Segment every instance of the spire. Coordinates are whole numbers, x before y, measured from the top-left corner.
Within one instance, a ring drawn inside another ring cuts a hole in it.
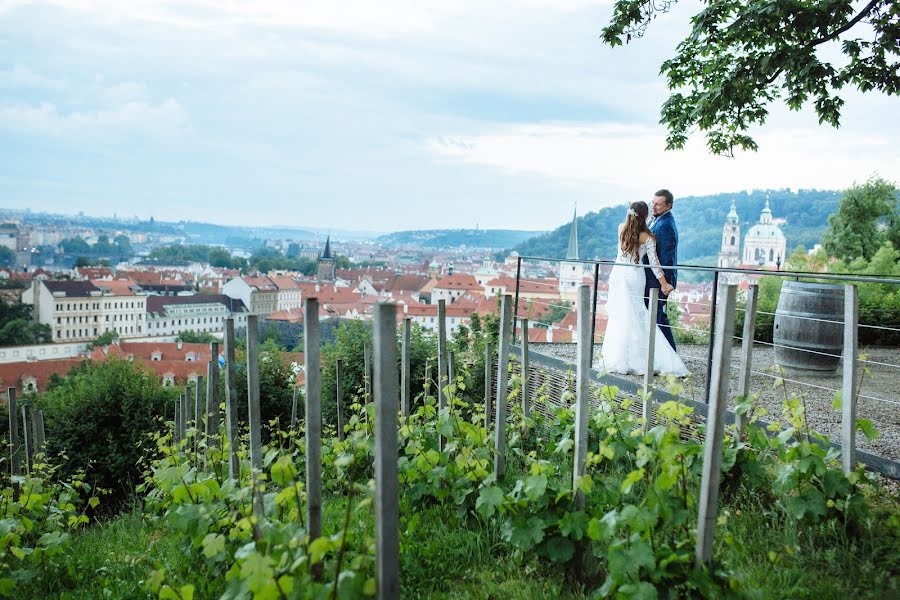
[[[767,194],[765,206],[761,214],[760,223],[768,224],[772,222],[772,212],[769,205],[769,199]]]
[[[579,259],[577,229],[577,207],[574,212],[573,217],[566,256],[566,259],[572,259],[577,260]]]
[[[326,259],[330,259],[332,258],[330,245],[330,236],[331,235],[327,236],[325,247],[322,255],[321,258]]]
[[[727,216],[727,223],[735,225],[739,223],[739,218],[736,209],[736,204],[734,198],[732,201],[730,210]]]

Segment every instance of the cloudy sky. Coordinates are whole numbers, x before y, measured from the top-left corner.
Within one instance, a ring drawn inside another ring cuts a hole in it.
[[[670,187],[677,196],[761,188],[842,188],[875,174],[900,181],[900,123],[897,98],[849,93],[840,130],[819,126],[812,111],[774,110],[767,126],[755,132],[761,151],[731,159],[708,156],[700,135],[682,152],[664,152],[664,131],[656,122],[667,90],[657,71],[686,31],[695,2],[684,2],[655,22],[644,39],[611,51],[597,39],[611,12],[611,2],[578,0],[322,0],[76,0],[33,2],[0,0],[0,206],[59,212],[201,220],[230,224],[280,224],[324,228],[374,230],[458,227],[548,229],[566,220],[575,202],[581,212],[649,196],[657,187]]]

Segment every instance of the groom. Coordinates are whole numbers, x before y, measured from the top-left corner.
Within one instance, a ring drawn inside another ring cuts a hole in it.
[[[651,203],[651,217],[648,223],[648,227],[655,237],[658,257],[667,281],[674,289],[677,285],[677,272],[674,267],[677,263],[677,256],[678,234],[674,218],[671,212],[674,198],[671,192],[666,189],[661,189],[654,194]],[[667,294],[663,294],[661,289],[659,296],[657,315],[657,323],[668,342],[675,351],[676,346],[666,312]],[[660,288],[660,284],[650,269],[646,267],[645,305],[649,305],[650,288]],[[645,255],[642,262],[649,264]]]

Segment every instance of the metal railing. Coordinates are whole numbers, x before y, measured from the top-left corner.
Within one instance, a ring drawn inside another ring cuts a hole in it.
[[[900,287],[900,278],[893,276],[711,267],[687,264],[661,267],[705,274],[710,278],[700,284],[705,291],[696,302],[688,298],[676,299],[672,293],[668,300],[690,310],[702,309],[702,320],[709,319],[709,329],[689,329],[676,322],[671,323],[672,333],[678,331],[689,332],[706,340],[705,358],[696,355],[697,346],[692,346],[693,353],[679,353],[684,361],[691,364],[705,363],[699,371],[705,380],[702,402],[709,402],[713,349],[715,343],[716,301],[721,276],[725,274],[743,277],[751,282],[762,277],[849,284],[883,284]],[[855,387],[862,417],[875,416],[876,425],[888,429],[880,441],[862,443],[896,465],[900,455],[896,442],[900,437],[900,425],[896,418],[896,407],[900,405],[900,349],[876,347],[864,361],[855,361],[865,371]],[[752,364],[752,351],[755,346],[764,351],[764,359],[786,349],[792,352],[806,352],[826,359],[839,360],[842,354],[823,348],[788,346],[776,338],[771,341],[752,339],[745,342],[743,332],[735,330],[733,342],[749,346],[746,375],[738,372],[746,366],[731,365],[739,377],[753,378],[758,394],[762,379],[769,382],[768,393],[773,394],[772,385],[791,386],[817,396],[819,400],[840,395],[843,385],[832,386],[826,378],[787,374],[775,367],[765,368]],[[596,345],[604,339],[602,333],[596,331],[600,285],[615,267],[648,269],[646,264],[621,263],[611,260],[580,260],[522,255],[517,260],[513,328],[514,340],[520,315],[520,299],[531,294],[522,291],[522,281],[533,289],[536,282],[523,278],[524,264],[531,261],[551,264],[578,263],[592,267],[591,334],[592,356],[596,356]],[[545,297],[528,299],[529,304],[539,308],[527,316],[531,324],[547,327],[554,326],[543,316],[548,310],[570,306]],[[805,322],[844,326],[844,320],[806,315],[789,315],[754,308],[754,323],[760,318],[797,318]],[[900,335],[900,323],[863,323],[856,319],[855,329]],[[821,422],[820,405],[811,407]]]

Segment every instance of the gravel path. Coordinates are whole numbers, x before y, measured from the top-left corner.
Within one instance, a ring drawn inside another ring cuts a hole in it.
[[[868,360],[898,367],[869,364],[870,372],[864,377],[861,396],[869,396],[873,399],[860,397],[858,401],[858,419],[871,419],[880,433],[876,440],[870,442],[859,432],[857,436],[857,448],[895,460],[900,460],[900,348],[879,348],[866,348]],[[833,408],[834,391],[841,387],[841,369],[832,377],[785,375],[788,393],[802,394],[805,398],[808,420],[812,428],[836,441],[840,441],[841,413]],[[759,401],[770,413],[765,419],[782,421],[782,404],[784,393],[781,387],[775,387],[775,381],[779,376],[774,370],[774,353],[772,347],[758,346],[754,348],[750,392],[759,395]],[[678,352],[693,374],[685,380],[685,396],[697,401],[703,401],[705,396],[707,346],[681,345]],[[531,350],[575,362],[575,344],[530,344]],[[740,345],[733,347],[732,364],[732,390],[737,387]],[[643,381],[639,376],[624,376],[635,381]]]

